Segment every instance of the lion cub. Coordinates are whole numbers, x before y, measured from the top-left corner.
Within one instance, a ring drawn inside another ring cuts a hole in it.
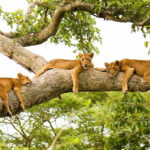
[[[16,78],[0,78],[0,96],[2,99],[5,107],[6,107],[7,111],[11,117],[12,115],[12,114],[9,108],[8,103],[8,97],[7,93],[12,89],[15,91],[21,103],[21,106],[24,111],[25,109],[24,102],[21,91],[21,86],[27,84],[27,83],[31,83],[31,81],[28,77],[23,75],[20,73],[18,73],[18,77]]]
[[[92,52],[88,54],[83,54],[79,53],[78,56],[80,57],[76,60],[69,60],[59,59],[55,59],[50,61],[35,75],[33,79],[37,78],[39,76],[48,70],[51,69],[55,68],[66,69],[72,70],[71,75],[72,75],[73,83],[73,91],[76,95],[78,92],[79,76],[80,72],[89,68],[93,68],[94,66],[92,62],[91,62],[94,55],[94,53]]]
[[[150,61],[148,60],[142,60],[128,59],[124,59],[120,61],[117,60],[111,63],[110,64],[106,62],[105,65],[108,71],[112,76],[116,76],[119,72],[125,72],[123,79],[122,85],[122,89],[123,93],[126,93],[128,89],[127,84],[129,80],[133,74],[134,73],[140,76],[143,76],[145,81],[149,84],[150,84]]]

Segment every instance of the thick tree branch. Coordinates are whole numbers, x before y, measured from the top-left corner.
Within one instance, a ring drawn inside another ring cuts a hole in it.
[[[1,53],[18,63],[28,70],[33,72],[36,73],[40,70],[39,69],[43,67],[46,62],[46,60],[40,56],[36,54],[32,53],[31,52],[27,50],[19,44],[15,42],[15,41],[1,35],[0,36],[0,53]]]
[[[73,91],[72,90],[73,83],[72,85],[71,70],[53,69],[48,71],[42,75],[38,78],[34,80],[33,81],[32,83],[22,87],[22,92],[25,102],[25,108],[29,108],[33,106],[44,102],[52,99],[63,93],[69,92]],[[123,73],[121,73],[116,77],[118,78],[113,78],[106,72],[102,72],[92,69],[88,69],[90,70],[85,71],[80,74],[80,86],[79,91],[121,91],[121,84],[123,77]],[[129,84],[129,91],[146,91],[150,90],[150,85],[144,82],[143,78],[138,76],[134,75],[130,81]],[[19,113],[21,111],[21,107],[19,105],[19,101],[17,97],[14,92],[15,91],[11,91],[8,93],[8,97],[10,108],[13,114]],[[6,116],[6,112],[3,106],[3,104],[1,100],[0,101],[0,117],[2,117]]]
[[[34,33],[31,35],[26,35],[15,39],[17,42],[23,46],[27,46],[40,44],[47,40],[50,37],[56,34],[58,27],[63,16],[66,12],[74,11],[77,10],[81,10],[85,11],[92,12],[93,8],[93,6],[91,4],[83,2],[71,2],[70,4],[63,6],[58,6],[54,13],[54,14],[51,21],[49,25],[40,32],[38,33]],[[35,41],[36,38],[36,43]]]
[[[90,3],[78,1],[74,1],[76,2],[70,2],[69,4],[59,5],[55,11],[51,21],[49,25],[44,29],[37,33],[31,35],[27,35],[17,38],[16,37],[17,42],[24,46],[36,45],[41,43],[45,41],[50,37],[56,34],[58,27],[61,21],[61,20],[66,12],[76,11],[80,10],[81,11],[86,11],[99,18],[103,18],[107,20],[110,20],[118,22],[131,22],[138,26],[142,26],[149,25],[150,23],[150,18],[149,16],[141,21],[136,20],[134,17],[135,14],[136,16],[136,12],[134,12],[132,18],[131,16],[127,17],[117,17],[116,14],[117,13],[123,14],[121,13],[126,11],[126,9],[124,8],[119,8],[114,11],[115,10],[110,11],[109,8],[102,6],[105,8],[101,8],[101,12],[96,12],[94,8],[94,5]],[[35,43],[35,38],[37,39]]]
[[[147,16],[138,19],[136,16],[138,13],[133,8],[133,12],[131,16],[127,13],[128,11],[128,9],[124,6],[121,7],[119,6],[114,9],[109,6],[101,5],[101,13],[100,11],[96,11],[93,4],[87,2],[75,1],[71,1],[67,3],[65,3],[61,2],[58,6],[54,12],[51,20],[49,25],[47,26],[39,32],[26,35],[20,37],[16,37],[15,39],[20,45],[25,46],[36,45],[42,43],[48,39],[50,37],[56,34],[58,27],[61,21],[61,20],[66,12],[78,11],[86,11],[90,13],[98,18],[103,18],[107,20],[110,20],[118,22],[129,22],[133,23],[138,26],[143,26],[150,25],[150,16],[147,15]],[[29,16],[33,8],[37,5],[39,5],[47,8],[51,6],[51,2],[48,6],[48,3],[45,4],[44,2],[35,1],[30,4],[30,5],[25,16],[24,21]],[[7,33],[0,31],[0,34],[5,35],[5,36],[10,38],[14,38],[15,34],[11,32],[12,33]]]
[[[14,33],[12,32],[4,32],[0,30],[0,35],[4,35],[3,36],[11,38],[15,38]]]

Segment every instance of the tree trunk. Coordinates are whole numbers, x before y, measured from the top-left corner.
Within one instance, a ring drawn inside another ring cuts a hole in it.
[[[22,87],[22,91],[25,103],[25,108],[29,108],[33,106],[44,102],[52,99],[59,96],[59,95],[64,93],[71,92],[72,90],[73,82],[72,84],[71,72],[70,70],[56,69],[51,69],[42,75],[38,78],[34,80],[33,81],[32,83]],[[92,69],[88,69],[80,74],[80,78],[79,91],[121,91],[121,85],[123,77],[123,73],[118,73],[120,74],[116,77],[118,78],[113,78],[106,72],[102,72]],[[144,82],[143,78],[136,75],[134,75],[129,82],[129,91],[147,91],[150,89],[150,85]],[[19,101],[17,97],[14,92],[15,91],[10,91],[8,95],[9,105],[11,110],[13,114],[19,113],[21,111],[21,107],[19,105]],[[2,101],[0,101],[0,117],[7,116],[6,111],[3,106]]]

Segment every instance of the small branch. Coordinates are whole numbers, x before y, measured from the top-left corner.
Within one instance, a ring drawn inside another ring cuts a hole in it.
[[[146,23],[150,24],[150,17],[149,17],[144,20],[140,22],[134,21],[133,23],[138,26],[143,26],[148,24]]]
[[[61,135],[64,129],[62,128],[64,127],[62,127],[57,134],[54,139],[51,145],[50,146],[47,150],[54,150],[56,143],[58,139]]]
[[[51,122],[49,120],[48,122],[49,124],[51,129],[52,129],[54,135],[56,136],[55,129],[53,127]]]
[[[24,17],[23,20],[23,21],[27,21],[26,20],[31,13],[34,8],[36,5],[41,6],[43,6],[44,3],[39,1],[35,1],[33,2],[32,2],[28,8],[27,12],[26,12]]]
[[[28,137],[24,131],[24,130],[19,117],[16,115],[15,117],[18,123],[19,129],[20,129],[22,134],[20,135],[24,135],[23,136],[26,140]],[[18,131],[18,130],[17,129],[17,131]],[[20,132],[19,131],[19,133],[20,133]]]
[[[4,136],[13,138],[16,142],[17,138],[11,134],[5,133],[3,133]]]
[[[10,118],[10,122],[13,128],[24,138],[26,138],[26,135],[23,135],[25,134],[21,132],[14,124]],[[18,125],[18,124],[17,123],[17,125]]]
[[[46,8],[45,13],[43,17],[43,21],[46,22],[47,20],[48,8]]]

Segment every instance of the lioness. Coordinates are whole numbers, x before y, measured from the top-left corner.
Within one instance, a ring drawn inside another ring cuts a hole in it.
[[[73,91],[76,95],[78,93],[78,89],[79,75],[81,71],[82,73],[82,71],[87,69],[88,68],[93,68],[94,66],[92,62],[91,62],[94,55],[94,53],[92,52],[88,54],[81,54],[79,51],[78,56],[80,57],[76,60],[71,60],[59,59],[55,59],[50,61],[35,75],[33,79],[37,78],[39,76],[48,70],[51,69],[55,68],[66,69],[72,70],[71,75],[72,75],[73,83]]]
[[[2,99],[5,107],[6,107],[7,111],[11,117],[12,115],[12,114],[9,108],[8,103],[8,97],[7,92],[9,92],[12,88],[15,91],[21,103],[21,106],[24,111],[25,109],[24,102],[21,91],[21,86],[27,84],[27,83],[31,83],[31,81],[28,77],[23,75],[20,73],[18,73],[18,77],[16,78],[0,78],[0,96]]]
[[[117,60],[111,63],[110,64],[106,62],[105,65],[108,70],[108,71],[112,76],[116,76],[119,72],[125,72],[125,74],[123,78],[122,87],[123,94],[124,93],[126,93],[128,89],[127,84],[129,80],[133,74],[134,73],[140,76],[143,76],[145,81],[149,84],[150,84],[150,61],[148,60],[142,60],[128,59],[124,59],[119,61]]]

